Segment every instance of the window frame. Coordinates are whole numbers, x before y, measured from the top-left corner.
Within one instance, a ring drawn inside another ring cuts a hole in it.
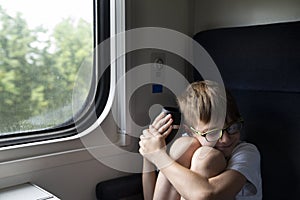
[[[74,122],[72,118],[67,122],[58,126],[47,129],[32,131],[26,131],[0,137],[0,150],[4,149],[15,148],[26,146],[70,140],[79,138],[95,129],[97,124],[100,124],[105,118],[107,116],[112,105],[113,91],[115,79],[115,71],[112,66],[109,66],[98,81],[97,77],[93,74],[93,81],[91,91],[88,97],[91,101],[86,103],[89,106],[82,109],[83,114],[79,117],[79,121]],[[94,26],[94,45],[95,49],[103,41],[110,37],[111,23],[111,17],[111,10],[116,8],[110,8],[110,4],[116,0],[93,0]],[[95,63],[97,65],[94,69],[96,73],[98,66],[98,56],[94,56]],[[96,112],[97,119],[93,116]]]
[[[27,176],[31,176],[31,174],[42,170],[51,169],[57,167],[62,167],[66,165],[70,165],[83,162],[95,162],[95,157],[93,157],[89,151],[89,148],[82,143],[82,137],[94,137],[94,134],[97,133],[97,129],[109,115],[112,107],[115,93],[114,89],[116,84],[116,66],[110,66],[110,84],[107,101],[102,106],[103,110],[97,120],[85,130],[80,133],[67,137],[18,144],[2,147],[0,147],[0,171],[2,172],[0,175],[0,188],[6,187],[24,182]],[[98,144],[98,145],[91,148],[98,149],[103,157],[119,154],[119,152],[113,152],[107,149],[115,146],[112,143],[111,146]],[[98,2],[105,3],[106,5],[110,5],[111,1],[119,1],[117,0],[98,0]],[[112,134],[117,134],[117,127],[112,127]],[[111,17],[112,13],[108,14],[109,13],[98,13],[101,15],[107,15]],[[103,34],[100,38],[105,39],[108,34]],[[101,6],[103,4],[96,4],[97,7]],[[107,22],[110,25],[115,23]]]

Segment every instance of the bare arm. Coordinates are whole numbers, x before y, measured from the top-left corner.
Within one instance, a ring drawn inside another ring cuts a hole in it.
[[[147,200],[151,200],[153,199],[157,178],[155,170],[156,170],[156,166],[154,164],[144,157],[143,162],[143,170],[142,179],[143,187],[144,199]],[[152,126],[157,125],[158,122],[165,117],[165,113],[162,113],[154,120],[153,125],[149,125],[149,129],[143,131],[143,135],[141,136],[142,140],[147,140],[153,136],[150,131],[150,129],[153,131],[158,131]],[[166,117],[166,122],[165,120],[166,126],[164,127],[168,127],[166,134],[166,135],[171,132],[171,128],[170,126],[172,122],[170,114],[168,117]],[[162,142],[158,147],[158,149],[164,148],[165,144],[163,140]],[[142,145],[141,141],[139,145]],[[160,133],[159,136],[161,136]],[[151,143],[150,146],[152,146]],[[166,137],[165,135],[164,138]]]
[[[157,166],[181,196],[186,199],[223,199],[227,200],[229,199],[233,199],[236,195],[241,189],[245,183],[246,179],[243,175],[238,172],[231,170],[227,170],[211,178],[206,177],[197,172],[187,168],[174,161],[166,152],[164,148],[164,138],[167,136],[168,132],[167,130],[166,134],[161,134],[157,132],[150,132],[149,130],[145,130],[143,134],[148,136],[141,136],[140,147],[140,153],[148,160]]]
[[[176,160],[176,162],[183,166],[187,168],[190,168],[191,162],[192,157],[194,153],[200,146],[201,145],[198,140],[192,137],[179,137],[172,145],[170,151],[170,157],[175,160]],[[157,199],[172,200],[180,199],[180,195],[169,181],[164,175],[164,174],[160,172],[158,176],[157,181],[155,186],[155,190],[153,199]]]
[[[229,199],[233,199],[236,195],[241,189],[246,182],[246,178],[238,172],[231,170],[227,170],[216,176],[211,178],[207,178],[203,176],[196,172],[186,168],[175,162],[171,163],[173,164],[161,169],[161,171],[168,179],[180,194],[186,199],[223,199],[227,200]],[[169,157],[166,153],[164,156]]]
[[[169,181],[181,196],[186,199],[207,199],[205,200],[214,199],[224,199],[226,200],[234,198],[246,182],[246,178],[238,172],[231,170],[227,170],[211,178],[204,176],[197,172],[183,166],[176,162],[166,153],[165,146],[165,139],[171,131],[172,127],[171,126],[172,120],[169,115],[165,116],[160,115],[157,119],[158,122],[162,121],[164,125],[159,128],[151,126],[146,130],[144,130],[140,138],[140,152],[143,157],[157,166],[157,167]],[[154,125],[158,125],[155,122]]]
[[[146,159],[144,157],[143,166],[143,170],[142,179],[143,189],[144,199],[147,200],[152,200],[153,198],[154,190],[157,177],[156,178],[155,166],[150,162]]]

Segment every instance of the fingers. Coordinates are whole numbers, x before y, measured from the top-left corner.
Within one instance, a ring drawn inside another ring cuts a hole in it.
[[[145,149],[145,146],[143,142],[142,141],[142,140],[139,141],[139,145],[141,148],[139,149]]]
[[[155,131],[154,129],[152,130],[151,129],[145,129],[145,130],[143,130],[143,132],[142,132],[143,134],[141,135],[141,138],[142,136],[147,138],[147,137],[150,137],[153,136],[152,132]],[[157,130],[156,130],[157,131]]]
[[[170,134],[173,128],[174,127],[170,126],[168,128],[162,135],[164,139]]]
[[[170,128],[172,129],[172,126],[171,126],[173,122],[173,119],[171,118],[169,118],[167,122],[158,129],[158,133],[159,132],[162,134]]]
[[[161,133],[150,125],[150,129],[145,129],[140,136],[140,139],[139,144],[142,149],[160,149],[165,146],[165,139],[163,135],[166,135],[167,137],[168,133],[172,130],[172,127],[169,127],[166,132],[165,130],[163,133]],[[152,130],[152,131],[150,130],[151,128]]]
[[[163,112],[161,112],[155,119],[152,124],[152,125],[156,125],[160,120],[164,118],[166,114]]]
[[[171,118],[171,114],[166,115],[163,111],[162,113],[159,114],[155,119],[152,124],[156,129],[158,129],[162,126]]]
[[[157,135],[157,133],[160,134],[158,130],[152,125],[149,126],[149,131],[152,135]],[[152,133],[153,133],[154,134],[152,134]]]
[[[163,112],[155,118],[154,122],[150,125],[148,129],[143,130],[142,134],[140,137],[139,145],[140,147],[140,153],[143,155],[160,150],[166,146],[165,139],[171,132],[173,128],[172,126],[173,120],[170,114],[167,115]]]
[[[149,127],[150,131],[154,133],[157,132],[154,130],[156,130],[161,134],[163,134],[171,125],[173,121],[173,119],[172,119],[170,114],[166,115],[162,112],[154,121]]]

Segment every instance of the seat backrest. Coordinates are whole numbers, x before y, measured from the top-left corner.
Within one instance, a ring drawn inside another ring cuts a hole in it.
[[[236,99],[245,122],[243,136],[245,140],[255,144],[261,152],[261,158],[264,199],[276,200],[277,199],[297,199],[300,195],[300,161],[299,157],[300,153],[300,147],[299,143],[300,139],[300,22],[287,22],[287,23],[216,29],[197,33],[194,37],[206,50],[210,55],[216,64],[222,76],[224,83],[232,92]],[[200,79],[200,75],[196,75],[194,79]]]

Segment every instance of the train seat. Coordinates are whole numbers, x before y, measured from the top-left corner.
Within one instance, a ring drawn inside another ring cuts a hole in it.
[[[202,45],[210,55],[216,64],[222,76],[224,83],[232,92],[236,99],[245,122],[244,131],[242,134],[245,140],[255,144],[261,152],[261,164],[263,187],[263,199],[267,200],[292,199],[297,199],[300,195],[300,161],[299,157],[300,149],[299,141],[300,137],[300,46],[300,22],[286,22],[281,23],[262,25],[257,25],[244,27],[222,28],[200,32],[195,35],[194,39]],[[201,79],[201,77],[195,73],[195,79]]]

